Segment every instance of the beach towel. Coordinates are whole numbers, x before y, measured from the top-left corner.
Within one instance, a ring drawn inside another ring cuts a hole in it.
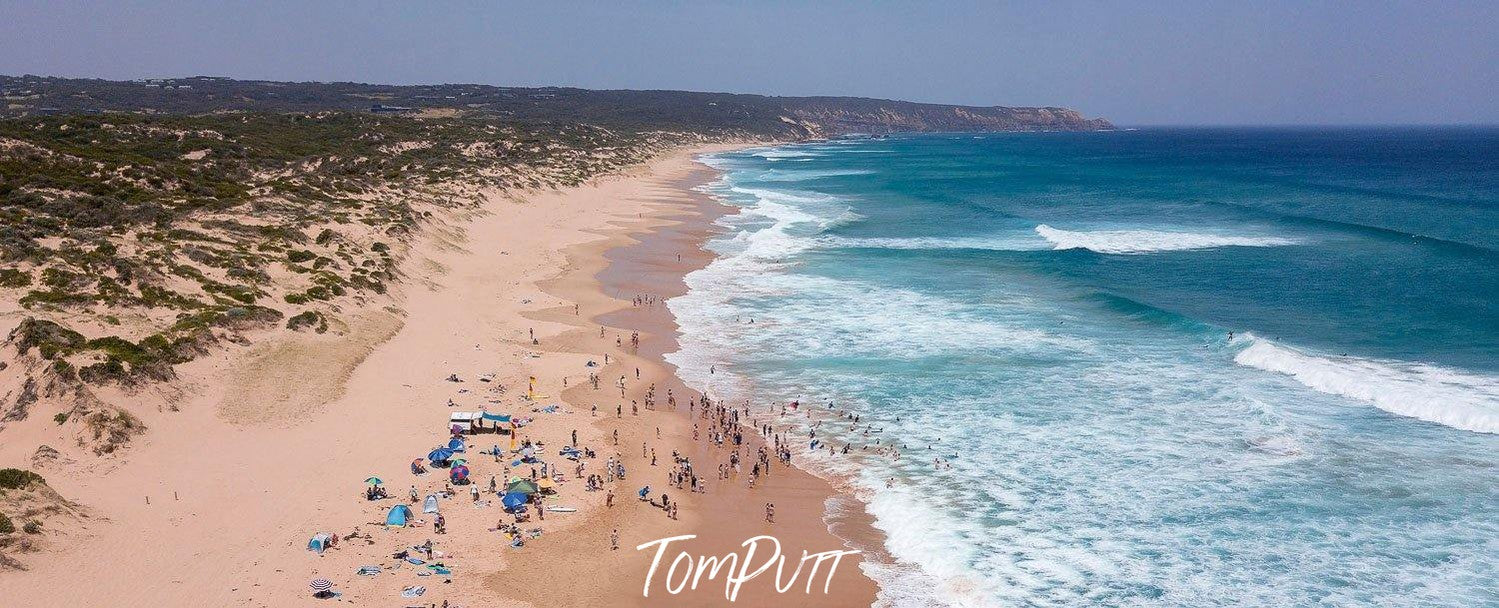
[[[366,565],[360,567],[356,574],[367,576],[372,576],[380,574],[382,570],[379,566],[371,565]]]
[[[410,586],[403,589],[401,593],[402,597],[410,598],[419,597],[425,593],[425,586]]]

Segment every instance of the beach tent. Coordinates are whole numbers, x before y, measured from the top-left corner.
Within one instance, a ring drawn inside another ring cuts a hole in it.
[[[423,511],[425,513],[437,513],[439,510],[437,494],[430,494],[425,497]]]
[[[396,526],[403,527],[407,525],[408,521],[412,516],[412,512],[409,507],[403,504],[397,504],[390,508],[385,523],[388,526]]]
[[[502,506],[508,511],[513,510],[525,504],[528,500],[527,496],[522,493],[514,492],[516,493],[508,493],[501,497]]]
[[[526,495],[534,494],[538,492],[539,488],[535,483],[528,480],[520,479],[516,479],[507,484],[506,489],[506,493],[520,493]]]
[[[466,450],[463,440],[455,437],[448,442],[448,449],[454,452],[465,452]]]
[[[331,535],[327,533],[319,533],[312,537],[308,544],[308,549],[315,551],[320,554],[324,552],[328,547],[331,541]]]

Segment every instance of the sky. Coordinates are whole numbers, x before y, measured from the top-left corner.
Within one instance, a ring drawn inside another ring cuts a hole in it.
[[[1333,2],[1265,0],[1249,2],[830,2],[623,2],[255,1],[231,2],[0,0],[0,73],[117,79],[205,75],[252,79],[388,83],[473,83],[514,86],[554,85],[615,89],[677,89],[787,95],[849,95],[968,105],[1066,106],[1122,124],[1499,124],[1499,2]]]

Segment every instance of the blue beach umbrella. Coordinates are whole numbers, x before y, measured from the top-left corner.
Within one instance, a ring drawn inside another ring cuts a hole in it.
[[[429,453],[428,459],[434,462],[445,461],[452,457],[453,453],[452,451],[445,448],[438,448]]]
[[[526,494],[518,492],[513,492],[504,495],[501,499],[502,506],[507,510],[514,509],[525,504],[528,499]]]

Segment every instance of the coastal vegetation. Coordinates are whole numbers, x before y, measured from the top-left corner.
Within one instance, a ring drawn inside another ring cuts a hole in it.
[[[206,115],[64,115],[0,120],[0,288],[29,314],[10,335],[19,353],[41,356],[57,378],[95,384],[169,380],[175,365],[192,360],[223,340],[239,341],[243,332],[283,325],[292,330],[328,331],[327,316],[344,304],[386,292],[396,275],[396,249],[433,214],[473,207],[482,188],[515,190],[567,186],[644,159],[690,134],[622,132],[582,124],[522,125],[472,115],[423,118],[336,111],[312,113],[221,113]]]

